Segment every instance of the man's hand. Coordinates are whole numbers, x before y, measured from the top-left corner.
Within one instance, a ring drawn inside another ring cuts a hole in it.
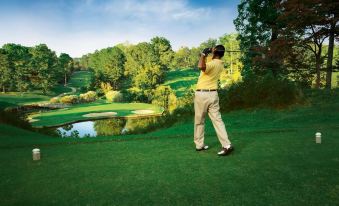
[[[212,48],[206,48],[202,51],[202,55],[207,56],[208,54],[212,52]]]
[[[205,72],[206,68],[206,63],[205,61],[208,54],[208,53],[205,55],[206,54],[202,52],[200,58],[199,57],[198,67],[201,71]],[[207,47],[206,51],[208,49]],[[205,52],[205,49],[204,50]]]

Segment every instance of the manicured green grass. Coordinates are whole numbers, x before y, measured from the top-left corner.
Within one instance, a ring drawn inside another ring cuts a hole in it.
[[[189,89],[193,86],[194,87],[197,82],[199,75],[200,74],[198,70],[192,69],[181,69],[183,70],[170,71],[167,73],[166,80],[164,84],[165,86],[169,86],[175,91],[177,96],[179,97],[184,95],[187,90]]]
[[[4,93],[6,94],[1,93],[0,96],[0,109],[3,108],[10,106],[15,106],[29,104],[46,101],[48,101],[50,97],[43,95],[28,93],[22,93],[13,92],[9,93]]]
[[[72,89],[68,87],[64,87],[66,86],[59,84],[61,85],[55,85],[57,86],[53,87],[49,95],[50,96],[56,96],[60,94],[67,93],[68,93],[72,91]]]
[[[74,87],[78,90],[82,87],[88,87],[90,85],[92,76],[94,75],[93,72],[87,71],[78,71],[73,73],[70,79],[68,86]]]
[[[50,92],[46,94],[43,94],[42,91],[36,90],[36,91],[20,93],[21,92],[18,92],[0,93],[0,109],[3,109],[7,107],[24,105],[49,101],[51,97],[53,97],[63,93],[71,92],[72,90],[68,87],[66,87],[62,85],[56,85],[56,86],[52,88]]]
[[[339,91],[325,96],[312,95],[314,99],[309,105],[291,108],[286,110],[266,110],[238,111],[222,114],[231,140],[236,151],[229,157],[217,157],[216,153],[220,146],[210,121],[206,121],[206,143],[212,148],[203,152],[195,152],[193,142],[193,117],[186,118],[169,128],[161,129],[148,134],[80,139],[58,139],[0,124],[0,205],[182,205],[333,205],[339,203],[339,140],[338,136],[339,124]],[[37,162],[31,161],[31,150],[35,147],[40,147],[42,154],[42,160]],[[316,144],[314,134],[319,131],[323,133],[322,144]]]
[[[161,113],[160,109],[156,106],[150,104],[140,103],[107,103],[102,100],[99,100],[93,103],[73,105],[71,107],[63,109],[50,111],[31,115],[32,118],[40,120],[32,123],[32,125],[36,127],[47,126],[52,126],[84,120],[89,120],[94,118],[87,117],[83,117],[84,114],[102,112],[117,112],[117,116],[125,116],[136,115],[131,112],[137,110],[153,110],[155,115]]]

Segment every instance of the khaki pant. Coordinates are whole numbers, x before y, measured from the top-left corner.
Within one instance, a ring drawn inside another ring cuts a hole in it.
[[[214,127],[218,138],[222,146],[225,147],[231,143],[228,138],[225,126],[220,114],[219,109],[220,109],[219,104],[219,99],[217,91],[206,92],[202,92],[196,91],[194,99],[195,117],[194,134],[194,142],[197,148],[202,148],[204,145],[204,137],[205,119],[207,112],[212,122]]]

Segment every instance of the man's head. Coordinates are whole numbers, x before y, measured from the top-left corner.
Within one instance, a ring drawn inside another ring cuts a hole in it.
[[[212,52],[214,57],[217,57],[222,58],[224,55],[225,51],[225,47],[222,45],[218,45],[214,47],[213,46]]]

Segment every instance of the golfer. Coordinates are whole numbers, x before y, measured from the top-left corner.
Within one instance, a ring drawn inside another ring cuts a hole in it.
[[[212,48],[208,48],[204,49],[201,55],[199,60],[198,67],[201,70],[196,89],[194,100],[195,117],[194,124],[194,142],[196,147],[196,151],[200,151],[207,150],[208,146],[204,144],[204,137],[205,119],[207,112],[212,122],[218,138],[222,146],[222,150],[216,154],[223,156],[230,154],[234,150],[228,137],[225,126],[221,117],[219,104],[219,99],[217,91],[218,86],[218,82],[220,75],[224,68],[224,62],[220,59],[224,56],[225,48],[223,45],[218,45]],[[206,63],[206,58],[209,53],[212,53],[212,60]]]

